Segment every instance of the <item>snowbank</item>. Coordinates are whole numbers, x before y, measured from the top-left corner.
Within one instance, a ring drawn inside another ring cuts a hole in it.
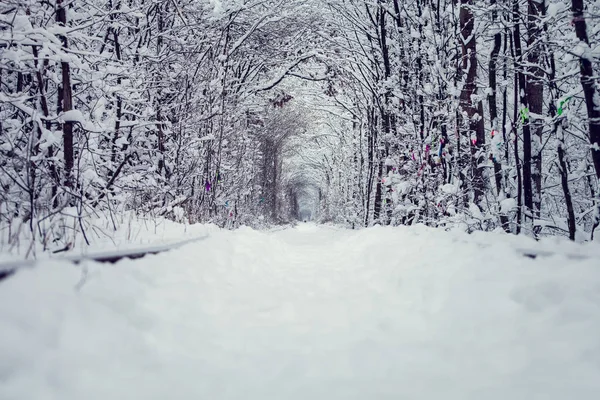
[[[205,399],[507,399],[597,399],[600,394],[600,274],[597,246],[551,242],[539,244],[528,239],[496,234],[469,235],[420,227],[376,228],[354,231],[304,224],[295,228],[261,233],[245,227],[234,232],[213,230],[207,240],[167,253],[105,266],[92,263],[76,266],[49,261],[0,283],[0,398],[4,400]],[[535,259],[524,257],[521,247],[549,252]]]
[[[124,213],[120,218],[112,220],[104,216],[86,219],[84,224],[85,234],[89,241],[89,246],[85,241],[76,218],[67,218],[68,222],[65,231],[65,239],[58,243],[46,243],[48,250],[44,251],[43,246],[44,241],[36,230],[36,239],[32,240],[31,234],[28,223],[14,220],[11,227],[0,226],[0,263],[28,259],[34,259],[43,260],[68,256],[77,256],[105,252],[125,251],[159,245],[166,245],[184,240],[203,236],[212,231],[218,231],[218,227],[211,224],[192,224],[178,223],[162,217],[150,217],[138,216],[133,213]],[[64,242],[68,242],[68,250],[66,247]],[[59,253],[53,254],[54,250]]]

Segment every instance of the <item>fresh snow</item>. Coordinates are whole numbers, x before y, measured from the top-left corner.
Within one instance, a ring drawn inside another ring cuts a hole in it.
[[[77,110],[69,110],[71,111],[67,111],[62,114],[62,120],[66,122],[69,121],[81,123],[85,123],[85,119],[82,114],[81,111]]]
[[[131,212],[124,212],[114,217],[114,222],[103,215],[96,218],[88,218],[84,225],[89,244],[88,246],[80,232],[70,244],[70,251],[54,253],[65,248],[65,243],[54,244],[47,243],[48,250],[44,251],[42,244],[37,241],[33,241],[26,222],[13,219],[12,228],[0,230],[0,265],[33,259],[42,260],[53,258],[60,258],[66,255],[75,258],[105,252],[123,252],[134,251],[151,247],[168,245],[192,238],[202,237],[210,232],[219,229],[214,225],[195,224],[191,225],[174,222],[164,217],[140,217]],[[11,243],[10,230],[21,232],[17,243]],[[77,210],[64,209],[65,213],[77,217]],[[76,226],[77,221],[70,221],[71,226]]]
[[[356,231],[307,224],[276,231],[206,229],[210,236],[203,241],[138,260],[124,260],[113,265],[89,263],[78,266],[47,260],[0,283],[0,400],[213,399],[472,399],[476,400],[597,399],[600,394],[600,278],[597,244],[579,245],[556,239],[542,243],[497,233],[467,235],[422,227],[372,228]],[[522,256],[522,247],[547,251],[535,260]]]
[[[507,198],[500,201],[501,212],[504,214],[508,214],[510,212],[515,210],[517,206],[517,201],[513,198]]]

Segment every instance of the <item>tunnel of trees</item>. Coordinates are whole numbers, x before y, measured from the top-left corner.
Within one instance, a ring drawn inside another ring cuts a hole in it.
[[[563,235],[575,240],[590,240],[600,220],[600,97],[598,93],[600,10],[595,2],[546,0],[115,0],[3,0],[0,7],[0,225],[9,237],[27,231],[44,243],[67,243],[72,235],[90,232],[99,217],[118,223],[118,215],[127,212],[230,227],[291,222],[298,218],[342,224],[354,228],[376,224],[460,226],[470,231],[495,229],[531,235]]]

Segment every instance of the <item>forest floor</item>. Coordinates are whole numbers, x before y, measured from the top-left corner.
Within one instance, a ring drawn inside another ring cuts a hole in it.
[[[498,234],[467,235],[422,227],[372,228],[356,231],[304,223],[297,227],[275,231],[255,231],[245,227],[235,231],[211,230],[208,239],[168,252],[109,265],[88,262],[78,266],[49,260],[0,282],[0,398],[4,400],[263,399],[473,399],[500,400],[596,399],[600,397],[600,268],[597,244],[586,246],[546,241],[545,255],[534,259],[523,256],[523,247],[541,246],[528,239]]]

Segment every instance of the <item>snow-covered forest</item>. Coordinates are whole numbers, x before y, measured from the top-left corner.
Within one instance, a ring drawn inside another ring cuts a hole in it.
[[[460,226],[468,231],[501,229],[533,236],[562,235],[578,241],[591,240],[600,219],[600,102],[598,93],[600,5],[597,1],[519,0],[101,0],[4,0],[0,6],[0,223],[5,244],[26,239],[51,250],[69,246],[77,235],[87,242],[99,217],[117,229],[120,214],[131,213],[192,223],[211,222],[223,227],[262,226],[305,219],[352,226],[427,224],[436,227]]]
[[[413,400],[600,400],[600,81],[600,0],[0,0],[0,400],[270,400]]]

